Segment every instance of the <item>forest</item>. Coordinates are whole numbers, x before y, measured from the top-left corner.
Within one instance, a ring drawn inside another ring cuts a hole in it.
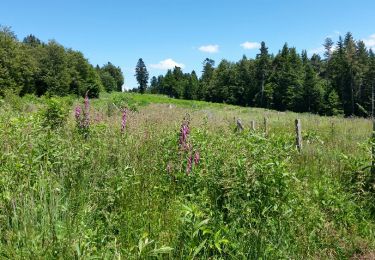
[[[124,78],[121,69],[109,62],[101,67],[91,65],[82,53],[63,46],[54,40],[44,43],[34,35],[30,34],[20,41],[10,27],[0,26],[0,96],[4,96],[5,92],[10,92],[22,96],[29,94],[53,96],[64,96],[72,94],[82,96],[87,92],[90,97],[98,97],[100,92],[122,91],[122,86],[124,83]]]
[[[151,79],[150,92],[164,94],[172,97],[232,104],[243,106],[260,107],[282,111],[309,112],[323,115],[368,116],[372,116],[372,97],[375,80],[375,56],[373,51],[367,49],[363,41],[356,41],[349,31],[344,38],[340,37],[336,44],[328,37],[324,43],[324,57],[314,53],[310,58],[305,49],[300,55],[294,47],[289,47],[287,42],[276,55],[270,54],[266,45],[263,41],[260,50],[255,59],[249,59],[245,56],[237,62],[231,62],[224,59],[215,68],[215,61],[207,58],[203,63],[202,77],[198,78],[196,72],[184,73],[178,66],[163,75]]]
[[[148,72],[142,58],[137,64],[146,74],[136,75],[139,85],[134,91],[162,94],[181,99],[196,100],[272,109],[283,111],[306,112],[329,116],[336,115],[369,117],[373,115],[373,90],[375,82],[375,56],[372,49],[367,49],[363,41],[354,39],[349,31],[344,38],[340,37],[336,44],[328,37],[323,44],[325,51],[323,57],[317,54],[309,55],[305,49],[300,54],[295,47],[289,47],[287,42],[276,55],[269,53],[266,43],[262,42],[259,52],[254,59],[249,59],[245,56],[236,63],[223,59],[215,67],[215,61],[208,58],[204,60],[200,78],[195,71],[186,74],[179,66],[158,77],[152,77],[148,87]],[[21,96],[28,94],[55,96],[63,96],[71,94],[84,96],[87,91],[90,97],[98,97],[101,92],[123,91],[124,77],[120,68],[109,62],[101,67],[91,65],[82,53],[63,46],[54,40],[44,43],[31,33],[20,42],[11,28],[2,26],[0,30],[0,95],[4,96],[5,92],[10,91]]]

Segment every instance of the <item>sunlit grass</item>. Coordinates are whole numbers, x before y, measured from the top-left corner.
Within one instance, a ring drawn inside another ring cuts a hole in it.
[[[46,103],[45,99],[6,97],[0,104],[0,256],[6,258],[123,258],[168,258],[172,259],[201,258],[238,258],[250,259],[261,258],[347,258],[369,254],[375,249],[374,194],[369,167],[371,160],[371,122],[366,119],[351,119],[323,117],[308,114],[284,113],[256,108],[247,108],[196,101],[176,100],[162,95],[114,94],[103,94],[99,100],[91,100],[91,123],[88,138],[77,132],[73,109],[84,102],[71,97],[60,99],[61,105],[69,111],[66,123],[61,127],[51,129],[45,119]],[[193,149],[200,152],[201,160],[187,175],[186,168],[188,152],[182,152],[178,145],[180,126],[187,113],[191,117],[189,141]],[[303,152],[298,154],[294,144],[295,136],[294,121],[297,117],[302,120]],[[124,106],[129,108],[125,132],[121,133],[121,110]],[[240,117],[246,129],[243,133],[235,133],[235,121]],[[250,120],[255,120],[257,124],[256,132],[250,131]],[[264,133],[264,116],[268,119],[268,134]]]

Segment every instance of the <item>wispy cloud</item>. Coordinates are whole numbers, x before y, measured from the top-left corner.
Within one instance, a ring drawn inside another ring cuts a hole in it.
[[[156,64],[151,64],[150,67],[156,69],[163,70],[174,69],[172,68],[177,67],[184,68],[185,66],[185,65],[181,63],[177,63],[177,62],[170,58],[163,60]]]
[[[367,39],[363,39],[363,41],[365,44],[367,48],[371,48],[371,49],[375,50],[375,34],[370,35]]]
[[[335,38],[340,36],[341,35],[340,31],[336,30],[334,31],[332,31],[334,32],[330,34],[325,37],[326,38]]]
[[[247,41],[239,45],[243,48],[246,49],[259,49],[261,45],[259,44],[261,43],[255,42],[251,42]]]
[[[319,55],[324,53],[325,50],[323,46],[320,47],[308,50],[308,54],[311,55],[315,54],[319,54]]]
[[[311,49],[306,52],[310,55],[314,54],[318,54],[320,55],[324,54],[326,50],[325,49],[322,45],[321,47],[319,47],[312,49]],[[336,44],[335,46],[334,44],[331,49],[331,52],[335,51],[337,48]]]
[[[219,50],[219,45],[204,45],[206,46],[202,46],[198,48],[200,51],[210,53],[217,53]]]

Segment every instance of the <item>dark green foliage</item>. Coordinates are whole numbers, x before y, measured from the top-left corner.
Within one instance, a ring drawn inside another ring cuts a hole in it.
[[[204,100],[206,99],[206,95],[207,89],[213,76],[215,61],[211,59],[207,58],[206,58],[203,63],[203,68],[202,75],[200,79],[200,87],[198,92],[198,96],[199,100]]]
[[[33,84],[35,74],[37,70],[36,65],[35,58],[30,55],[25,46],[18,42],[16,37],[12,31],[7,27],[0,27],[0,96],[3,95],[6,90],[10,90],[17,94],[20,94],[22,89],[26,88]]]
[[[266,107],[267,102],[265,92],[266,79],[268,78],[271,71],[271,58],[268,52],[268,48],[266,47],[265,42],[261,43],[260,53],[257,55],[256,60],[256,66],[255,64],[256,70],[256,76],[255,76],[257,84],[257,92],[255,96],[254,105],[261,107]]]
[[[135,69],[136,74],[135,74],[138,84],[139,88],[139,92],[142,94],[146,92],[149,77],[149,73],[148,72],[145,64],[141,57],[138,61],[138,62]]]
[[[181,68],[176,67],[165,74],[152,78],[149,92],[147,88],[149,76],[145,63],[140,58],[135,71],[139,87],[130,91],[143,93],[164,94],[170,97],[187,99],[229,103],[244,106],[254,106],[286,111],[306,112],[330,115],[360,116],[367,117],[373,115],[373,96],[375,80],[375,60],[373,51],[367,49],[363,41],[356,41],[351,33],[347,33],[344,38],[340,37],[336,44],[328,37],[323,44],[325,50],[323,60],[317,53],[309,57],[306,50],[300,54],[286,44],[275,56],[268,53],[267,45],[263,42],[255,59],[243,58],[236,63],[223,60],[215,68],[215,62],[208,58],[204,60],[202,74],[199,79],[194,71],[190,73],[184,73]],[[103,66],[94,69],[82,53],[64,47],[54,41],[44,43],[32,34],[26,36],[21,43],[9,27],[0,27],[0,97],[9,91],[21,96],[28,94],[59,96],[74,94],[82,96],[89,90],[89,97],[98,97],[101,91],[122,91],[124,80],[121,69],[109,62]]]
[[[185,74],[186,79],[185,84],[186,84],[184,90],[184,99],[194,100],[197,99],[198,90],[199,86],[199,81],[195,71],[191,71],[193,72],[190,74]]]
[[[191,80],[194,74],[184,74],[179,70],[168,71],[165,76],[159,76],[158,80],[153,81],[152,93],[167,94],[171,97],[229,103],[244,106],[253,106],[292,111],[316,113],[328,115],[363,116],[368,116],[372,115],[373,92],[375,79],[375,58],[372,50],[367,50],[363,41],[355,41],[351,33],[346,33],[344,40],[341,36],[336,46],[330,37],[326,39],[323,45],[325,49],[323,60],[319,54],[313,54],[310,58],[305,50],[299,55],[295,48],[290,48],[286,43],[276,56],[270,55],[265,43],[261,43],[260,51],[254,59],[248,59],[244,56],[240,61],[233,63],[223,59],[216,68],[214,60],[208,59],[204,60],[202,74],[199,80],[199,87],[196,88],[195,80]]]
[[[109,62],[99,69],[101,70],[108,73],[112,76],[116,83],[116,88],[115,90],[120,92],[122,91],[122,87],[124,83],[124,78],[120,67],[117,67],[110,62]]]
[[[153,76],[151,79],[150,85],[150,89],[149,89],[152,94],[154,94],[158,93],[159,82],[158,81],[157,77]]]
[[[47,44],[42,42],[35,36],[31,34],[24,38],[20,43],[14,33],[7,27],[0,27],[0,97],[7,91],[11,91],[18,95],[35,94],[39,96],[43,95],[54,96],[54,95],[61,96],[72,94],[83,96],[89,91],[89,97],[98,97],[101,91],[120,91],[124,80],[122,74],[121,69],[109,63],[101,68],[95,69],[88,61],[81,52],[66,48],[55,41],[49,41]]]
[[[27,36],[23,39],[23,43],[31,46],[34,47],[40,46],[42,43],[37,37],[32,34],[31,34]]]

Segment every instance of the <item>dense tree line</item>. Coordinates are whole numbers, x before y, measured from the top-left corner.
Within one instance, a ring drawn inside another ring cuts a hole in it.
[[[46,43],[43,42],[33,35],[29,35],[22,40],[24,41],[19,41],[14,33],[7,27],[0,27],[0,96],[5,94],[6,90],[21,95],[29,94],[44,95],[57,95],[61,96],[70,94],[83,95],[88,91],[90,97],[98,97],[101,91],[121,91],[124,82],[124,78],[120,68],[109,63],[101,67],[96,66],[96,68],[91,65],[81,52],[66,48],[53,40]]]
[[[373,89],[375,84],[375,56],[372,50],[367,50],[363,41],[355,41],[351,33],[347,33],[344,39],[340,37],[335,45],[331,39],[327,38],[324,44],[325,52],[323,57],[317,54],[308,57],[307,52],[297,53],[296,49],[285,44],[276,56],[269,53],[266,44],[262,41],[260,50],[255,59],[249,59],[245,56],[239,61],[234,63],[223,59],[215,68],[215,62],[209,58],[204,61],[202,75],[199,79],[194,71],[190,73],[183,73],[181,68],[176,67],[172,70],[168,70],[166,74],[151,78],[150,92],[164,94],[177,98],[222,102],[239,105],[269,108],[283,111],[287,110],[299,112],[308,112],[326,115],[334,115],[343,114],[347,116],[372,116]]]

